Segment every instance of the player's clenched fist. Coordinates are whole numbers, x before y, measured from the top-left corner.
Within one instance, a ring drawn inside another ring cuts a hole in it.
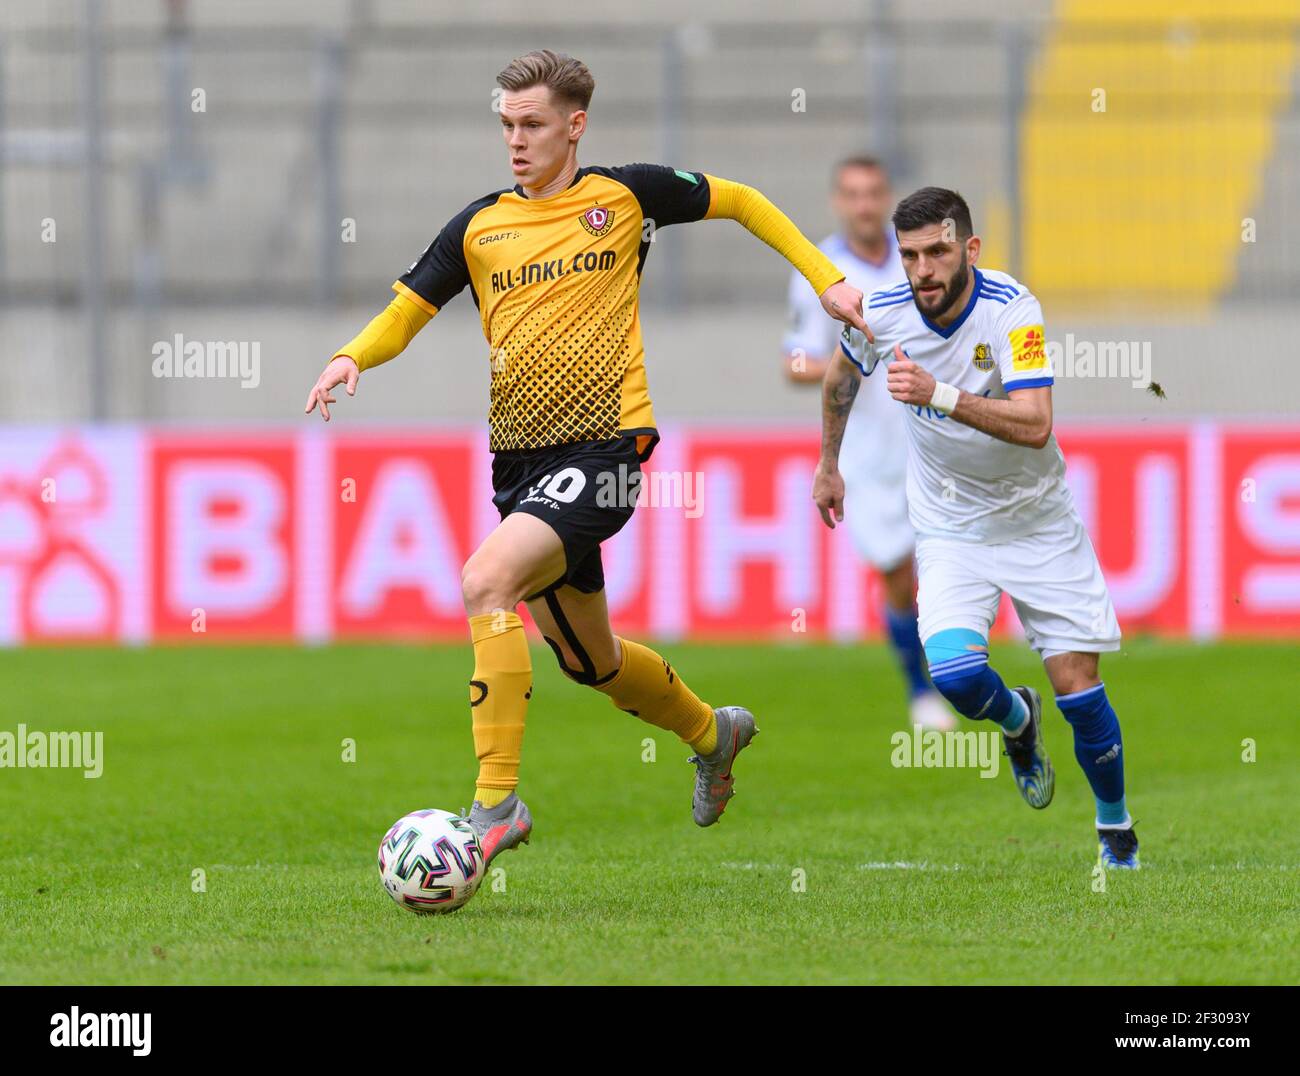
[[[323,419],[329,422],[330,416],[328,405],[337,402],[331,392],[339,383],[344,383],[349,396],[355,395],[359,376],[359,370],[355,361],[347,356],[340,356],[331,360],[322,372],[307,399],[305,413],[310,414],[319,402]]]
[[[887,387],[893,399],[910,405],[921,406],[930,404],[935,389],[936,381],[930,373],[907,358],[900,345],[895,345],[894,358],[888,365]]]
[[[812,496],[821,514],[823,521],[829,528],[834,529],[837,521],[843,521],[844,517],[843,507],[845,491],[844,481],[837,467],[827,464],[823,461],[818,466],[814,476],[813,491]]]

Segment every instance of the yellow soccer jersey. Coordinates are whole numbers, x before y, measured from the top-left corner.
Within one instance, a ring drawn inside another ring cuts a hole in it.
[[[639,278],[655,228],[703,219],[711,208],[708,176],[645,163],[623,166],[580,168],[568,189],[546,198],[527,198],[518,186],[477,199],[450,221],[393,288],[432,315],[468,285],[479,311],[491,361],[490,446],[493,452],[528,449],[635,434],[644,458],[657,440],[648,390],[638,309]]]

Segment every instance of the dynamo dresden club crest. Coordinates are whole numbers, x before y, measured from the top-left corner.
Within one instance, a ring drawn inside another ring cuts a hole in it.
[[[599,206],[594,206],[587,209],[580,217],[580,221],[584,229],[592,235],[598,237],[604,237],[612,227],[614,216],[614,210]]]

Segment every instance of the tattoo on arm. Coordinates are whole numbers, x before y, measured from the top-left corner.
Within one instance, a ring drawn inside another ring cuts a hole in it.
[[[823,380],[822,455],[824,460],[837,461],[846,424],[861,384],[862,374],[838,352],[831,360]]]

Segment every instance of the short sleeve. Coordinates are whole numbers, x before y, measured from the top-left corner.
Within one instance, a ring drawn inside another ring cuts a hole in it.
[[[836,344],[840,324],[826,314],[817,295],[809,288],[805,279],[797,271],[792,273],[788,293],[788,318],[787,327],[783,340],[783,349],[787,355],[800,351],[806,356],[812,358],[824,358],[832,355]]]
[[[1003,386],[1007,390],[1049,386],[1054,383],[1053,371],[1047,351],[1042,311],[1038,300],[1027,292],[1023,292],[1007,304],[1000,318],[996,346],[996,356]]]
[[[636,163],[609,169],[613,176],[628,187],[638,200],[645,218],[653,221],[656,228],[668,225],[702,220],[708,212],[711,197],[707,178],[703,173],[678,170],[663,165]]]

